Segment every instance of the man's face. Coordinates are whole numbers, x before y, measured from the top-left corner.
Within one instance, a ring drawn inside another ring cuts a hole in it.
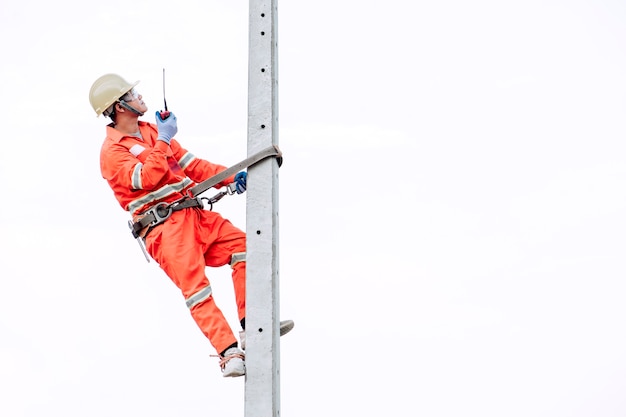
[[[124,101],[128,104],[133,107],[140,112],[145,113],[148,109],[145,103],[142,99],[142,95],[140,94],[133,88],[123,96],[119,99]]]

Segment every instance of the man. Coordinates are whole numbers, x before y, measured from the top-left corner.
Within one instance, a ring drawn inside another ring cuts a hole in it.
[[[177,132],[177,119],[173,113],[156,113],[156,125],[138,120],[149,109],[134,88],[139,82],[129,83],[117,74],[105,74],[94,82],[90,91],[90,103],[98,116],[103,115],[110,118],[111,122],[106,128],[106,138],[101,148],[100,163],[102,175],[107,181],[120,205],[132,215],[135,236],[143,240],[147,251],[182,292],[194,320],[219,354],[222,373],[226,378],[245,375],[244,353],[245,345],[245,266],[246,238],[244,233],[214,211],[203,210],[198,199],[184,198],[188,190],[196,184],[223,171],[226,167],[198,158],[184,148],[174,137]],[[233,332],[213,298],[210,284],[204,272],[206,266],[219,267],[230,263],[239,319],[243,329],[240,333],[241,349]],[[246,172],[240,172],[216,185],[220,187],[226,186],[240,194],[246,190]],[[293,321],[287,320],[280,324],[281,337],[293,328]],[[144,223],[146,219],[159,221]]]

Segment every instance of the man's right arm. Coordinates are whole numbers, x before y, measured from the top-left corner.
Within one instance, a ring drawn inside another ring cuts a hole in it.
[[[132,154],[129,148],[120,143],[115,144],[103,150],[101,157],[101,165],[103,177],[110,183],[113,188],[118,187],[122,187],[128,190],[149,190],[154,189],[158,185],[169,170],[166,153],[169,147],[167,144],[161,141],[156,141],[154,148],[150,149],[145,149],[136,156]],[[144,152],[148,152],[144,159],[142,155]]]

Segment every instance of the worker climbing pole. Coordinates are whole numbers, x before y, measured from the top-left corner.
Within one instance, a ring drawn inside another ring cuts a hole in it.
[[[269,158],[249,168],[248,173],[247,212],[247,283],[246,364],[245,417],[280,417],[280,361],[279,326],[278,191],[278,174],[279,164],[275,158]],[[249,0],[248,114],[248,129],[247,154],[252,155],[263,149],[278,145],[277,34],[277,0]]]
[[[217,353],[218,364],[224,377],[246,377],[245,417],[280,417],[280,352],[279,337],[293,329],[293,320],[279,321],[278,238],[278,172],[282,159],[278,144],[276,0],[249,0],[249,61],[247,158],[229,168],[197,157],[186,149],[175,136],[178,132],[176,115],[168,110],[164,97],[164,110],[154,112],[155,123],[139,120],[149,110],[142,96],[135,88],[139,82],[130,83],[117,74],[107,73],[95,80],[89,92],[90,103],[97,115],[110,118],[100,155],[101,172],[121,207],[131,215],[129,225],[132,235],[139,243],[147,260],[154,259],[180,290],[192,316]],[[238,339],[215,301],[211,285],[205,273],[206,266],[231,266],[238,317],[242,328]],[[247,187],[247,229],[245,234],[212,208],[225,195],[246,193]],[[200,196],[210,188],[226,188],[212,197]]]

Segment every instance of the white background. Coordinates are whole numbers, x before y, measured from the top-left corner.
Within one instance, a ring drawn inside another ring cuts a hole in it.
[[[625,253],[626,3],[615,0],[436,1],[342,1],[282,2],[278,4],[280,146],[286,158],[280,173],[281,314],[296,321],[295,331],[281,339],[281,416],[338,416],[604,416],[626,416]],[[193,322],[178,290],[154,262],[147,264],[126,228],[127,214],[118,205],[99,171],[99,152],[107,120],[96,117],[87,100],[91,83],[103,73],[116,72],[137,85],[150,109],[144,120],[162,107],[161,70],[166,67],[167,100],[178,119],[180,143],[200,157],[229,166],[246,157],[248,3],[225,1],[93,1],[5,1],[0,7],[0,143],[0,415],[8,417],[72,416],[243,416],[244,379],[222,379],[212,348]],[[206,269],[218,303],[237,330],[229,268]],[[245,197],[225,198],[216,209],[245,230]]]

